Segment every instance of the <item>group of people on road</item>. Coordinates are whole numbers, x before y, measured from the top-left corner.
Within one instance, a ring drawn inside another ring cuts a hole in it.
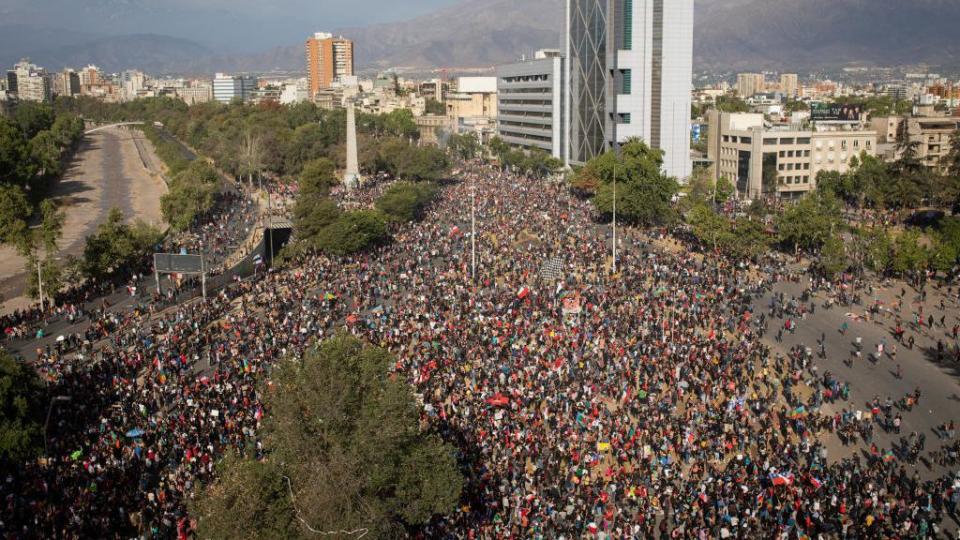
[[[310,345],[347,330],[395,354],[395,374],[406,379],[422,398],[422,422],[455,445],[467,481],[461,506],[420,530],[421,537],[506,538],[817,538],[933,538],[946,515],[955,515],[960,494],[951,476],[924,481],[888,451],[831,461],[825,439],[833,431],[853,444],[857,433],[870,441],[863,417],[826,410],[849,397],[849,384],[829,372],[817,377],[810,352],[801,348],[779,355],[759,339],[777,315],[802,318],[805,305],[771,293],[779,280],[800,278],[773,257],[754,265],[734,264],[691,250],[670,251],[658,248],[659,240],[634,229],[618,231],[618,259],[613,264],[608,226],[598,224],[589,203],[572,196],[565,187],[470,162],[463,165],[421,221],[396,227],[391,244],[345,259],[318,254],[250,281],[237,282],[207,300],[161,310],[148,306],[91,313],[82,337],[39,353],[36,366],[54,393],[71,399],[57,403],[45,458],[13,471],[0,486],[4,509],[0,534],[18,537],[190,537],[192,527],[186,503],[215,478],[215,464],[228,452],[267,455],[258,434],[272,365],[302,356]],[[373,198],[352,194],[350,206],[372,205]],[[471,202],[475,192],[477,232],[471,239]],[[944,431],[945,449],[952,443],[952,429]]]

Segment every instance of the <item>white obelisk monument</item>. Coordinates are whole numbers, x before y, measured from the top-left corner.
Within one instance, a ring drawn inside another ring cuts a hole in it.
[[[352,102],[347,107],[347,124],[346,129],[347,133],[346,164],[346,168],[343,182],[349,191],[357,187],[360,181],[358,158],[355,111]]]

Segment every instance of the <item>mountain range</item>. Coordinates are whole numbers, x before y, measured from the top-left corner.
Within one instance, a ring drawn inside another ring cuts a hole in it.
[[[850,65],[885,66],[925,64],[940,69],[960,69],[960,41],[955,36],[960,14],[960,0],[696,0],[694,62],[696,70],[778,69],[803,70],[828,70]],[[562,46],[564,25],[564,0],[465,0],[455,5],[404,21],[335,30],[355,41],[357,69],[489,67],[518,59],[540,48],[556,48]],[[230,53],[185,39],[154,34],[106,35],[7,24],[0,27],[0,62],[9,66],[23,55],[50,69],[94,63],[109,71],[136,67],[152,73],[183,73],[208,74],[214,71],[303,71],[304,65],[303,40],[292,38],[290,44],[253,54]]]

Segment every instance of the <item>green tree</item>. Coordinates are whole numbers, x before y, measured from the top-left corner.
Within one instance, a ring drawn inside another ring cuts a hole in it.
[[[462,135],[458,134],[454,134],[450,135],[447,141],[447,148],[460,158],[465,160],[475,158],[480,148],[480,144],[477,135],[471,132]]]
[[[294,208],[294,227],[298,238],[311,245],[316,245],[319,235],[324,229],[338,220],[341,216],[342,212],[334,201],[328,198],[316,200],[309,200],[300,198]]]
[[[139,221],[132,227],[125,223],[123,213],[115,207],[109,213],[106,221],[100,224],[95,233],[87,237],[84,252],[83,270],[87,276],[102,279],[123,275],[140,266],[162,236],[156,229]]]
[[[427,98],[425,106],[425,113],[432,115],[438,115],[442,116],[446,114],[445,105],[441,102],[435,99],[431,98]]]
[[[385,130],[389,135],[406,139],[419,139],[419,131],[412,112],[408,109],[396,109],[386,115],[384,124]]]
[[[386,350],[367,346],[350,335],[340,335],[305,353],[303,361],[282,363],[272,373],[273,389],[267,393],[263,432],[267,464],[230,460],[223,462],[221,479],[204,490],[193,510],[203,537],[220,538],[282,537],[286,538],[315,537],[302,523],[321,531],[366,529],[372,538],[403,537],[410,528],[426,524],[435,516],[455,511],[463,485],[452,447],[419,428],[419,409],[411,387],[401,378],[390,376],[389,370],[395,361]],[[245,518],[266,520],[263,524]],[[282,487],[289,487],[285,497]]]
[[[336,175],[336,167],[334,163],[326,158],[321,158],[305,163],[299,177],[299,196],[311,201],[328,196],[331,189],[340,182]]]
[[[0,243],[21,247],[24,239],[29,235],[28,221],[34,211],[20,186],[0,184]]]
[[[509,145],[498,136],[494,136],[488,141],[488,146],[493,156],[500,160],[502,165],[504,157],[510,149]]]
[[[190,506],[191,513],[198,517],[198,538],[251,540],[260,539],[284,539],[297,537],[301,531],[283,474],[281,467],[273,461],[258,461],[251,459],[242,459],[230,452],[217,467],[218,481]]]
[[[439,192],[437,185],[432,183],[421,183],[399,182],[394,184],[376,201],[375,205],[389,220],[399,222],[407,222],[420,219],[427,206],[435,199]]]
[[[894,241],[894,254],[892,262],[892,270],[901,276],[924,269],[927,265],[929,258],[928,250],[920,243],[921,237],[919,232],[912,230],[906,230]]]
[[[26,186],[32,180],[35,170],[27,138],[23,134],[16,123],[0,115],[0,187],[4,184],[12,184]]]
[[[830,236],[824,243],[819,256],[818,263],[819,268],[828,276],[832,276],[844,270],[848,267],[848,261],[843,241],[838,236]]]
[[[38,278],[42,278],[43,294],[46,299],[55,299],[58,292],[62,290],[66,284],[64,268],[59,265],[55,259],[49,257],[41,261],[35,256],[31,256],[26,261],[24,270],[27,278],[26,295],[32,299],[39,299],[40,295],[40,285]],[[38,261],[40,265],[40,276],[37,271]]]
[[[702,243],[715,250],[719,250],[722,245],[726,244],[727,238],[732,232],[729,220],[715,211],[710,205],[701,202],[695,206],[688,214],[687,221],[691,228],[694,235]]]
[[[734,96],[717,96],[715,103],[715,108],[719,111],[723,112],[738,113],[748,112],[751,111],[751,107],[742,98]]]
[[[597,210],[608,217],[612,215],[614,196],[614,180],[616,176],[616,197],[618,218],[644,226],[662,225],[673,223],[677,217],[672,201],[680,189],[676,181],[662,173],[662,151],[652,149],[638,139],[630,139],[621,145],[619,156],[612,150],[591,160],[575,174],[571,182],[576,189],[584,191],[596,185],[593,201]]]
[[[372,161],[365,164],[367,169],[376,172],[384,172],[394,177],[406,180],[417,181],[440,181],[449,169],[449,163],[446,155],[442,150],[431,147],[416,147],[401,139],[393,138],[380,143],[375,153],[369,157]]]
[[[368,248],[385,242],[388,237],[388,233],[384,217],[379,212],[362,210],[342,214],[337,220],[321,230],[317,237],[317,246],[324,251],[336,255],[347,255],[357,253]]]
[[[43,387],[35,372],[29,365],[15,361],[6,351],[0,348],[0,464],[8,465],[21,463],[40,454],[43,444],[43,428],[45,395]]]
[[[31,156],[38,169],[39,175],[50,177],[57,176],[62,172],[61,159],[62,150],[54,134],[50,131],[42,131],[30,140],[29,146]]]
[[[55,116],[53,108],[47,104],[25,101],[18,104],[14,113],[14,120],[19,126],[26,139],[31,139],[41,132],[48,130],[53,126],[55,120]]]
[[[173,178],[170,184],[168,192],[161,197],[161,210],[165,220],[174,231],[182,231],[188,229],[195,221],[199,217],[213,209],[218,191],[219,175],[212,165],[201,158],[193,161],[182,171]]]
[[[837,233],[841,222],[841,211],[836,199],[829,195],[813,192],[802,199],[796,204],[788,208],[777,220],[780,242],[785,248],[812,251],[820,249],[833,235]]]

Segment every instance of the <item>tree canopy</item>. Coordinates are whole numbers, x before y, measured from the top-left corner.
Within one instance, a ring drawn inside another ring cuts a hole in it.
[[[99,279],[105,279],[126,273],[138,267],[161,239],[163,234],[156,229],[140,221],[131,226],[125,223],[123,213],[115,207],[109,213],[105,222],[99,225],[96,232],[88,237],[85,244],[83,269],[86,275]]]
[[[45,396],[44,388],[34,370],[29,366],[16,361],[4,350],[0,348],[0,463],[4,468],[11,463],[18,463],[39,455],[43,445],[43,431]]]
[[[614,195],[614,177],[616,180],[617,218],[645,226],[664,225],[676,222],[677,214],[672,202],[679,190],[678,182],[662,172],[662,152],[651,148],[638,139],[630,139],[622,144],[618,156],[616,151],[612,150],[589,161],[573,178],[571,184],[574,189],[593,195],[594,205],[600,213],[608,216],[612,215]]]
[[[272,373],[273,386],[265,390],[264,462],[258,462],[249,457],[225,459],[220,468],[220,479],[206,488],[191,509],[198,522],[200,538],[314,538],[305,526],[321,531],[366,529],[372,538],[401,537],[410,529],[426,524],[435,516],[455,511],[463,485],[453,447],[441,441],[437,435],[420,431],[418,406],[409,384],[388,373],[395,360],[385,350],[368,346],[351,336],[340,335],[307,352],[301,362],[285,362]]]

